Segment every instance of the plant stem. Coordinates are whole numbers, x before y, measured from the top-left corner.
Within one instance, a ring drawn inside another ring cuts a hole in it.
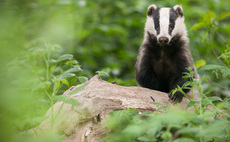
[[[225,45],[226,45],[227,49],[230,50],[230,49],[226,41],[222,35],[220,34],[218,34],[220,33],[215,30],[216,34],[223,40]]]
[[[209,28],[208,35],[208,41],[212,50],[214,54],[218,60],[222,65],[226,66],[220,58],[217,57],[219,57],[216,52],[212,46],[211,42],[211,38],[210,35],[211,37],[210,31],[211,33],[211,28]],[[211,27],[211,26],[210,25],[210,27]]]
[[[202,96],[210,103],[213,108],[214,108],[220,113],[230,118],[230,116],[227,114],[226,114],[218,108],[210,101],[206,95],[201,92]]]
[[[192,101],[183,90],[179,91],[188,99],[189,99],[190,103]],[[198,109],[195,104],[193,105],[196,110],[197,113],[198,111]]]

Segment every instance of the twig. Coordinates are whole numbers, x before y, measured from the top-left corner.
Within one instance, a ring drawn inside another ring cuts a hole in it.
[[[208,41],[212,50],[214,54],[218,60],[222,65],[226,66],[222,60],[221,60],[212,46],[210,38],[210,33],[211,29],[209,29],[208,34]]]
[[[222,35],[220,34],[218,33],[220,32],[215,31],[218,36],[223,40],[225,45],[226,45],[227,49],[230,50],[230,49],[226,41]]]
[[[227,90],[228,89],[216,83],[211,80],[208,81],[208,82],[215,85],[216,86],[217,86],[223,89]]]

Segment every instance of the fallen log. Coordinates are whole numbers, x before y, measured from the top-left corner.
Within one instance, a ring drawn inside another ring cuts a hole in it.
[[[38,127],[33,129],[36,133],[41,134],[46,133],[52,131],[60,134],[65,137],[65,142],[86,142],[84,141],[95,142],[101,141],[109,133],[104,124],[105,119],[107,118],[109,113],[115,110],[123,110],[129,108],[137,109],[140,112],[150,111],[153,112],[160,107],[150,103],[155,102],[162,104],[162,106],[172,106],[173,102],[169,101],[168,94],[161,92],[140,87],[127,87],[109,83],[98,78],[98,76],[94,76],[93,78],[86,82],[80,85],[71,87],[70,89],[66,91],[63,95],[73,99],[77,100],[78,104],[77,106],[61,102],[58,102],[54,104],[53,108],[51,108],[46,112],[47,119],[42,122]],[[189,101],[186,97],[180,104],[180,106],[185,108]],[[52,117],[54,121],[50,121]]]

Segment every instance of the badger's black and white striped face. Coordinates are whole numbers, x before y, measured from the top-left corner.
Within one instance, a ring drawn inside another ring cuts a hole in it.
[[[186,28],[184,22],[183,10],[181,6],[177,5],[172,8],[159,8],[155,5],[150,5],[148,8],[148,14],[146,23],[145,28],[145,32],[146,34],[149,33],[155,37],[156,37],[158,43],[161,44],[169,44],[173,37],[178,36],[182,36],[187,37],[187,33]]]

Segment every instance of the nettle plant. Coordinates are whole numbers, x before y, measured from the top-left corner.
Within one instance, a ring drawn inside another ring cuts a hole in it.
[[[218,27],[220,27],[220,21],[225,19],[230,16],[230,12],[220,14],[220,15],[216,17],[214,12],[210,12],[212,11],[206,13],[200,22],[194,25],[193,26],[191,29],[192,31],[196,31],[202,28],[206,30],[206,31],[203,37],[203,42],[207,37],[209,45],[214,54],[219,61],[220,63],[220,65],[207,65],[203,67],[202,66],[202,70],[211,70],[216,73],[217,78],[220,74],[223,78],[229,78],[230,76],[230,49],[227,42],[223,36],[218,32]],[[211,41],[211,34],[212,32],[220,38],[223,42],[226,47],[225,51],[219,56],[218,57],[217,53],[213,47],[213,45]]]
[[[15,71],[16,70],[22,70],[23,73],[21,75],[17,75],[16,81],[18,85],[16,87],[20,88],[21,92],[25,97],[32,96],[34,101],[33,103],[28,102],[28,104],[24,104],[32,110],[25,109],[25,107],[21,108],[23,114],[17,119],[24,121],[23,123],[17,123],[18,130],[23,131],[36,126],[43,120],[45,119],[43,115],[50,106],[51,108],[51,128],[54,123],[53,109],[53,105],[57,102],[62,102],[74,105],[75,106],[77,105],[77,101],[62,95],[69,87],[82,83],[88,80],[88,78],[81,75],[83,71],[80,66],[78,61],[74,59],[73,55],[69,54],[66,54],[59,56],[58,55],[61,48],[60,46],[48,43],[42,44],[35,42],[28,45],[29,50],[23,53],[15,60],[9,64],[9,70]]]
[[[36,57],[41,58],[43,63],[45,63],[45,67],[41,71],[37,72],[38,76],[37,78],[38,84],[36,89],[44,91],[47,96],[49,99],[51,107],[51,111],[53,111],[53,105],[55,102],[59,102],[61,101],[65,103],[71,104],[75,106],[77,105],[77,101],[73,99],[68,98],[61,95],[71,86],[79,84],[77,83],[82,83],[88,80],[88,78],[84,76],[80,76],[76,75],[79,74],[83,71],[82,70],[77,60],[75,60],[71,54],[65,54],[61,56],[56,59],[52,59],[51,56],[52,52],[61,48],[57,45],[47,44],[45,44],[43,48],[33,48],[29,51]],[[53,116],[53,112],[51,112],[51,126],[53,126],[54,119]]]
[[[44,47],[34,48],[30,49],[28,53],[31,53],[31,57],[35,58],[40,59],[40,61],[36,60],[34,60],[34,65],[37,66],[41,65],[42,68],[38,69],[39,70],[34,70],[34,73],[37,74],[37,84],[35,89],[33,90],[42,90],[46,93],[47,97],[51,100],[58,101],[62,101],[66,102],[65,100],[61,100],[63,96],[59,96],[71,86],[75,85],[78,83],[82,83],[88,80],[88,78],[84,76],[78,76],[82,70],[77,60],[75,60],[71,54],[65,54],[61,56],[56,59],[51,59],[51,55],[55,50],[60,49],[60,46],[56,45],[49,44],[45,44]]]

